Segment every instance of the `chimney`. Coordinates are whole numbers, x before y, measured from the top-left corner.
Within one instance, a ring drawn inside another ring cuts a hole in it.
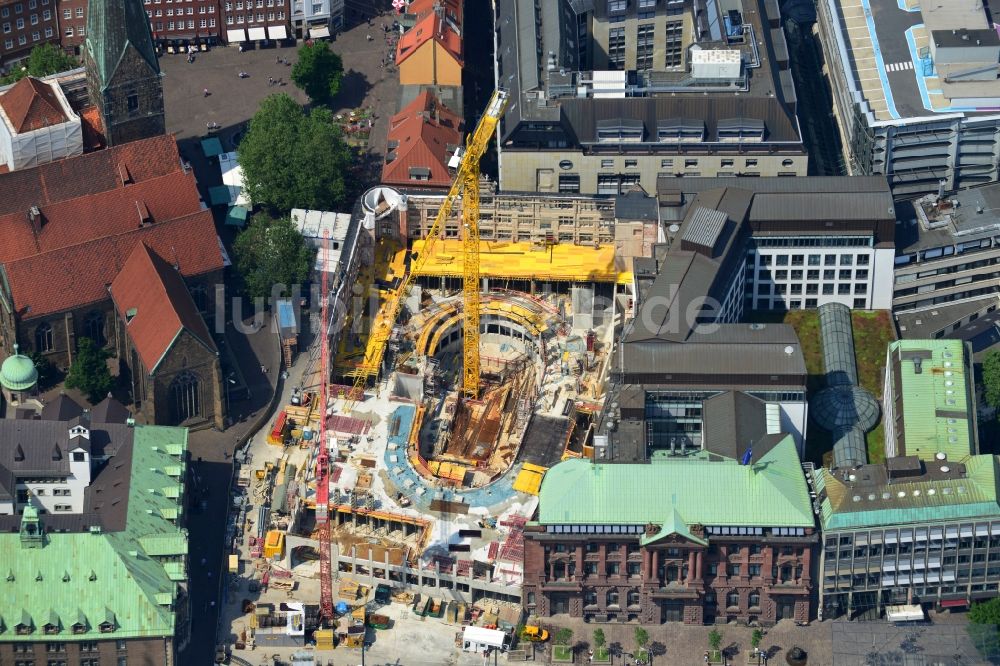
[[[37,205],[33,205],[29,208],[28,215],[28,220],[36,234],[39,232],[44,224],[44,220],[42,217],[40,209]]]

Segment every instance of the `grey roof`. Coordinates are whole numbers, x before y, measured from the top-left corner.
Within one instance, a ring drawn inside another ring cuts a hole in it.
[[[94,60],[101,90],[111,85],[119,64],[131,47],[156,75],[160,70],[153,43],[150,23],[141,0],[94,0],[88,3],[86,51]]]
[[[685,315],[690,304],[706,296],[709,287],[716,281],[719,263],[695,252],[676,252],[670,254],[668,260],[664,262],[648,291],[640,300],[639,310],[633,321],[633,328],[625,338],[625,342],[654,339],[681,341],[685,340],[696,322],[688,321]]]
[[[54,421],[68,421],[83,414],[83,408],[66,394],[60,393],[57,397],[45,404],[40,414],[41,420]]]
[[[464,114],[464,107],[463,88],[459,86],[444,86],[424,84],[401,85],[399,109],[404,108],[416,99],[423,91],[429,91],[447,108],[462,118]]]
[[[828,212],[838,220],[856,220],[895,219],[894,209],[891,197],[887,192],[853,192],[848,196],[844,193],[831,193],[812,192],[808,193],[759,193],[754,196],[750,216],[750,221],[792,220],[815,219]]]
[[[955,201],[958,205],[949,209],[949,223],[936,228],[926,229],[919,224],[914,207],[919,204],[914,200],[902,201],[897,204],[897,213],[900,223],[897,228],[897,253],[912,253],[920,250],[948,246],[958,242],[970,242],[1000,235],[1000,184],[994,183],[985,186],[960,190],[946,196],[947,201]]]
[[[766,452],[764,439],[767,434],[766,423],[765,403],[759,399],[739,391],[725,391],[704,401],[702,407],[702,420],[704,425],[702,446],[705,450],[733,459],[741,459],[748,447],[752,447],[752,459],[756,460]]]
[[[616,220],[654,222],[658,221],[658,201],[655,196],[651,196],[640,189],[633,189],[625,194],[616,196],[614,213]]]
[[[729,377],[746,376],[749,383],[755,383],[755,378],[779,375],[805,375],[806,371],[801,349],[796,345],[761,341],[748,350],[746,342],[735,344],[724,341],[710,342],[707,335],[697,342],[690,340],[682,344],[668,341],[647,341],[630,343],[623,345],[622,354],[624,366],[632,372],[707,376],[722,375]]]
[[[95,424],[125,424],[131,416],[130,411],[109,393],[101,402],[94,406],[90,413],[91,422]]]
[[[794,193],[838,193],[842,194],[873,193],[879,192],[891,197],[886,176],[810,176],[804,177],[710,177],[692,178],[660,177],[657,182],[657,193],[680,191],[693,194],[707,190],[725,187],[742,189],[755,193],[771,192]],[[851,202],[843,201],[842,206]]]
[[[705,142],[715,142],[719,140],[718,132],[720,125],[735,117],[748,117],[762,122],[765,128],[765,142],[799,142],[800,136],[794,117],[777,97],[723,96],[704,95],[688,96],[679,95],[675,97],[652,97],[608,99],[571,98],[559,100],[563,118],[575,139],[582,144],[597,143],[597,130],[601,123],[621,119],[630,119],[634,125],[642,124],[645,142],[656,142],[659,118],[685,117],[699,118],[705,122]]]

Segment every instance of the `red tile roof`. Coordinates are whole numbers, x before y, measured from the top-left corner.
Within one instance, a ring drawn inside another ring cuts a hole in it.
[[[383,166],[382,182],[386,184],[431,187],[449,187],[452,179],[448,169],[448,161],[455,148],[462,143],[461,124],[459,116],[440,103],[429,91],[424,91],[411,103],[391,118],[388,136],[390,148],[385,159],[395,156]],[[430,170],[430,180],[410,179],[410,169],[423,167]]]
[[[144,220],[153,225],[202,210],[193,173],[178,171],[169,174],[134,184],[55,203],[39,206],[41,217],[33,224],[26,209],[0,216],[0,238],[5,239],[0,245],[0,262],[7,262],[38,253],[87,242],[98,238],[120,234],[140,227]],[[3,182],[0,177],[0,191]]]
[[[169,262],[178,266],[182,275],[189,277],[222,270],[223,263],[211,211],[205,210],[193,214],[114,235],[25,257],[5,264],[4,268],[16,310],[24,320],[107,300],[107,287],[114,281],[135,247],[141,242]]]
[[[178,270],[154,252],[143,242],[138,242],[111,285],[111,295],[118,313],[126,322],[127,331],[147,371],[151,374],[182,331],[187,331],[212,351],[217,352],[208,329],[189,293]]]
[[[79,112],[84,143],[84,150],[89,151],[97,150],[105,146],[106,142],[104,134],[103,123],[99,110],[96,106],[90,105],[82,108]]]
[[[0,97],[0,105],[16,133],[23,133],[66,122],[69,120],[52,86],[29,75],[19,81]]]
[[[447,21],[432,12],[420,20],[400,37],[397,45],[396,64],[400,64],[427,42],[433,39],[450,53],[460,66],[464,66],[462,43],[462,38]]]
[[[42,207],[54,203],[123,187],[122,174],[127,172],[133,184],[182,170],[176,139],[170,135],[163,135],[57,161],[34,168],[15,171],[0,175],[0,215],[15,212],[25,214],[33,204]]]
[[[443,9],[446,16],[450,18],[460,27],[462,22],[463,10],[461,0],[412,0],[406,10],[408,14],[416,15],[418,21],[422,19],[439,7]]]

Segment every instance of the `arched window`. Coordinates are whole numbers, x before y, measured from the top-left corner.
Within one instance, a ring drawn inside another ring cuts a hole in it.
[[[171,406],[174,423],[182,423],[201,414],[200,378],[195,373],[188,371],[184,371],[176,376],[170,384]]]
[[[749,607],[760,607],[760,594],[756,592],[751,592],[749,596]]]
[[[727,594],[727,607],[739,607],[739,596],[738,592],[731,592]]]
[[[632,589],[627,592],[627,602],[628,606],[638,606],[640,603],[640,594],[639,590]]]
[[[609,590],[606,597],[607,605],[612,606],[618,605],[619,601],[619,592],[616,590]]]
[[[52,327],[49,323],[45,322],[36,327],[35,332],[35,350],[38,352],[47,352],[53,350],[53,332]]]
[[[87,315],[84,323],[85,335],[93,340],[97,347],[102,347],[106,344],[105,331],[105,316],[102,312],[96,311],[92,311]]]

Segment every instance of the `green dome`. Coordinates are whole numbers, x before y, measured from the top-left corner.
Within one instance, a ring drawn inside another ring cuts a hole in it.
[[[16,391],[23,391],[34,387],[38,379],[38,372],[33,362],[29,357],[19,354],[15,345],[14,354],[6,359],[0,367],[0,385],[9,390]]]

